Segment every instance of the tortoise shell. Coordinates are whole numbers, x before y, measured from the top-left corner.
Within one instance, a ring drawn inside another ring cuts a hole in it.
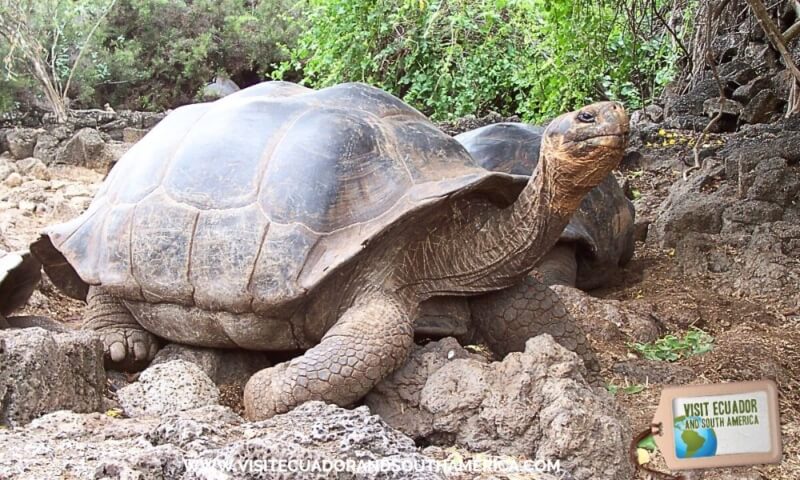
[[[371,240],[397,221],[410,215],[421,215],[454,194],[481,190],[511,202],[524,186],[526,179],[489,171],[479,166],[458,142],[440,131],[417,111],[384,91],[362,84],[344,84],[316,91],[290,83],[267,81],[216,101],[177,108],[119,160],[84,215],[46,230],[36,249],[56,283],[74,296],[85,296],[86,284],[101,285],[115,295],[131,300],[173,303],[232,312],[264,311],[302,298],[319,283],[366,250]]]
[[[23,306],[30,297],[41,279],[41,266],[38,260],[26,252],[18,252],[6,253],[0,249],[0,317],[9,315],[15,310]]]
[[[631,259],[634,249],[633,231],[634,223],[634,208],[613,175],[609,176],[587,194],[560,237],[560,242],[573,242],[577,245],[576,256],[578,268],[576,286],[583,289],[597,288],[602,285],[625,264]],[[542,136],[545,128],[519,123],[498,123],[466,132],[455,137],[479,164],[487,169],[518,175],[531,175],[538,163]]]

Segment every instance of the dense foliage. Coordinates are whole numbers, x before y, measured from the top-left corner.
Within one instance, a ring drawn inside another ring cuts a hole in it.
[[[390,91],[438,120],[493,110],[504,115],[517,114],[536,121],[598,98],[622,99],[632,108],[647,102],[671,77],[679,56],[674,38],[655,18],[668,19],[679,34],[684,31],[679,0],[610,0],[584,1],[550,0],[0,0],[0,20],[22,15],[32,27],[30,34],[43,46],[40,52],[57,83],[65,83],[78,59],[68,93],[74,107],[111,106],[147,109],[169,108],[195,100],[199,91],[218,74],[225,74],[243,87],[268,78],[300,79],[309,86],[320,87],[346,81],[364,81]],[[20,60],[20,47],[0,42],[0,53],[6,60],[4,82],[0,83],[0,107],[8,108],[16,93],[38,86]],[[23,4],[22,13],[11,11]]]
[[[148,109],[168,108],[192,101],[199,90],[218,73],[225,73],[244,85],[265,78],[284,58],[281,42],[292,42],[295,34],[290,10],[295,0],[117,0],[107,16],[92,36],[76,73],[70,96],[80,106],[112,105]],[[23,15],[34,28],[32,35],[45,47],[47,64],[53,63],[57,78],[67,78],[70,63],[75,59],[92,27],[98,11],[110,5],[110,0],[0,0],[0,19]],[[30,72],[9,60],[6,65],[4,82],[0,83],[0,105],[9,103],[13,93],[23,86],[31,86]],[[3,41],[0,45],[0,53],[7,57],[10,50],[8,43]],[[13,57],[18,60],[20,51],[16,50]]]
[[[656,29],[651,9],[667,2],[584,2],[541,0],[309,0],[308,14],[291,62],[283,65],[284,70],[302,70],[306,84],[324,86],[344,81],[363,81],[391,91],[435,118],[445,118],[493,110],[503,114],[520,114],[527,119],[539,119],[557,114],[570,107],[598,98],[621,99],[636,108],[659,90],[671,76],[678,52],[664,29]]]
[[[100,59],[96,48],[97,30],[114,0],[84,0],[77,2],[69,2],[61,0],[0,0],[0,57],[3,61],[3,74],[0,83],[0,109],[13,108],[19,92],[47,83],[52,95],[82,99],[88,99],[92,92],[91,86],[108,79],[108,71]]]
[[[217,74],[222,73],[245,85],[263,79],[283,58],[280,43],[293,41],[294,35],[290,14],[291,0],[121,0],[110,16],[104,42],[109,61],[109,70],[115,83],[103,84],[104,96],[113,104],[129,104],[134,98],[139,108],[163,108],[190,102],[198,91]]]

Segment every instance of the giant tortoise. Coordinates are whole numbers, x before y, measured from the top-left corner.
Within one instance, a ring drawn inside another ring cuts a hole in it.
[[[619,275],[620,269],[631,259],[634,249],[633,231],[634,225],[634,209],[613,175],[609,175],[586,195],[554,246],[539,261],[535,268],[545,285],[559,284],[573,286],[587,290],[609,284]],[[566,311],[559,315],[562,307],[548,308],[550,303],[561,303],[549,290],[532,278],[526,280],[508,290],[468,298],[448,296],[434,298],[422,303],[416,326],[417,334],[424,337],[455,336],[466,341],[480,340],[487,343],[499,354],[523,348],[526,338],[518,338],[516,342],[493,342],[491,338],[475,338],[474,326],[493,322],[503,325],[502,319],[480,318],[502,315],[528,316],[538,322],[542,331],[552,333],[559,339],[558,333],[573,324],[565,321]],[[534,171],[539,161],[542,137],[545,128],[522,123],[496,123],[465,132],[455,137],[479,165],[489,170],[504,172],[527,179]],[[532,309],[531,302],[522,302],[524,311],[517,311],[520,297],[529,296],[535,292],[543,298],[538,309]],[[587,357],[591,354],[579,343],[580,337],[569,336],[563,344]]]
[[[69,294],[88,301],[84,325],[101,333],[112,365],[136,368],[155,355],[159,338],[199,346],[264,350],[306,350],[301,356],[256,373],[246,385],[244,403],[249,418],[265,418],[315,398],[343,405],[352,403],[404,361],[413,342],[413,322],[420,302],[441,295],[471,296],[518,284],[556,241],[586,193],[600,183],[621,160],[628,132],[628,117],[619,103],[596,103],[553,120],[542,139],[542,158],[535,174],[525,179],[481,168],[457,141],[441,132],[423,115],[386,92],[363,84],[344,84],[316,91],[285,82],[268,82],[249,87],[215,102],[178,107],[118,161],[86,212],[70,222],[48,228],[32,247],[53,282]],[[518,322],[502,333],[508,337],[532,336],[534,326]]]

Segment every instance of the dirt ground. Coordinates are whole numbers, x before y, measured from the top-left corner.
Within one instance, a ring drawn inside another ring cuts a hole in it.
[[[682,333],[693,327],[701,328],[715,338],[712,352],[671,363],[649,364],[632,376],[630,369],[620,368],[636,358],[625,341],[608,341],[592,338],[601,360],[604,378],[612,385],[644,384],[644,390],[637,394],[616,393],[617,398],[635,431],[646,428],[658,403],[661,387],[678,377],[685,383],[706,383],[774,378],[780,386],[780,400],[783,429],[784,455],[780,465],[692,473],[692,478],[717,479],[800,479],[800,318],[797,311],[786,306],[784,299],[797,295],[796,291],[772,298],[751,299],[720,295],[710,280],[684,276],[677,266],[674,251],[664,251],[648,243],[638,242],[635,257],[627,267],[620,285],[591,293],[596,296],[628,302],[646,302],[657,306],[657,321],[666,333]],[[29,189],[34,196],[56,197],[56,205],[42,201],[42,208],[26,211],[14,207],[12,199],[18,192],[0,184],[0,212],[0,248],[21,249],[36,237],[43,226],[65,220],[76,214],[75,202],[68,195],[56,196],[57,192],[84,187],[92,194],[102,180],[103,174],[82,168],[61,166],[49,168],[51,179],[15,188]],[[46,315],[71,323],[78,323],[84,304],[62,296],[46,279],[22,314]],[[679,173],[667,172],[663,174],[647,173],[631,180],[632,186],[652,205],[658,205]],[[656,452],[652,464],[663,469],[663,464]],[[58,208],[61,202],[73,204],[73,208]]]
[[[695,326],[714,336],[714,347],[710,352],[671,363],[659,361],[642,392],[635,394],[618,393],[617,397],[631,421],[635,433],[646,429],[658,404],[664,377],[674,376],[681,379],[680,384],[700,384],[768,379],[773,379],[779,384],[783,447],[783,461],[778,465],[771,465],[689,472],[690,478],[717,479],[766,479],[787,480],[800,478],[800,314],[792,303],[800,290],[800,285],[770,297],[731,296],[719,293],[711,279],[684,275],[673,250],[663,250],[649,243],[637,242],[635,256],[626,268],[619,286],[591,292],[595,296],[623,301],[646,302],[657,307],[657,321],[667,333],[681,334]],[[622,369],[614,367],[636,355],[622,342],[604,342],[593,339],[604,369],[604,377],[617,386],[634,384]],[[636,189],[643,197],[641,204],[656,206],[666,197],[669,186],[682,175],[678,170],[647,173],[631,180],[631,188]],[[688,147],[677,147],[666,153],[663,149],[642,149],[643,155],[660,156],[669,155],[686,158],[692,154]],[[665,471],[663,460],[657,452],[653,456],[652,467]]]

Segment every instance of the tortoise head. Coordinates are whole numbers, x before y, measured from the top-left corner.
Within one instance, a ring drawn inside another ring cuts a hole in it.
[[[556,183],[559,194],[568,194],[574,192],[580,199],[589,190],[599,184],[621,161],[626,147],[629,128],[629,120],[624,108],[616,102],[599,102],[560,116],[550,123],[543,136],[542,143],[542,160],[547,163],[547,173]]]

